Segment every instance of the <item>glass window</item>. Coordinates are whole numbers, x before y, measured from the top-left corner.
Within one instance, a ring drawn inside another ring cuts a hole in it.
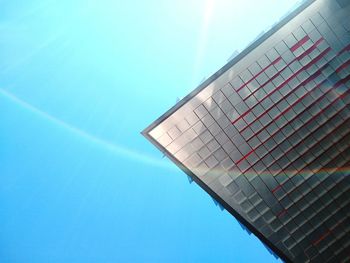
[[[289,144],[288,140],[284,140],[280,145],[281,148],[283,152],[285,152],[289,151],[292,147],[290,143]]]
[[[329,47],[328,43],[326,41],[322,41],[317,47],[321,52],[325,50]],[[331,36],[334,37],[335,37],[335,35]]]
[[[295,77],[291,79],[288,83],[291,88],[292,89],[294,90],[296,88],[300,85],[300,82]]]
[[[304,46],[302,46],[293,51],[293,54],[297,57],[301,56],[305,51],[304,50]],[[308,41],[311,42],[311,40]]]
[[[295,204],[293,204],[288,210],[289,214],[293,217],[294,217],[300,213],[299,207]],[[295,202],[292,196],[290,194],[290,199],[291,198],[293,202]],[[297,230],[298,227],[296,226],[297,227],[290,232],[295,232],[293,231]],[[291,194],[294,194],[295,191],[294,190]],[[300,196],[300,193],[298,191],[296,192],[299,193]]]
[[[287,157],[292,161],[297,160],[295,159],[299,158],[299,156],[298,152],[295,151],[297,150],[291,149],[288,153]]]
[[[303,103],[301,102],[299,102],[295,104],[293,108],[294,111],[298,114],[302,113],[305,109],[305,107]]]
[[[240,119],[234,123],[234,125],[238,131],[242,131],[247,125],[247,123],[243,120],[245,119]]]
[[[239,150],[242,154],[244,156],[250,152],[252,150],[250,146],[246,143],[242,143],[239,147]]]
[[[272,81],[275,86],[278,87],[284,82],[284,80],[279,74],[277,77],[272,80],[274,81]]]
[[[270,78],[273,77],[276,73],[277,75],[277,71],[276,68],[272,65],[268,67],[265,71],[266,75]]]
[[[198,122],[199,120],[198,116],[192,111],[189,111],[185,117],[185,119],[189,124],[191,126]]]
[[[211,116],[216,120],[222,117],[224,114],[220,108],[221,107],[217,107],[213,108],[210,112]]]
[[[311,126],[314,126],[311,124],[309,122],[307,126],[301,126],[301,125],[295,130],[297,130],[297,134],[299,134],[303,139],[306,136],[308,136],[309,132]],[[312,122],[316,123],[315,121]]]
[[[268,76],[263,72],[258,76],[256,78],[257,82],[261,85],[263,85],[267,80],[268,82]]]
[[[273,137],[273,138],[278,144],[282,142],[285,138],[285,135],[281,132],[283,131],[278,131]]]
[[[286,209],[288,209],[293,203],[291,199],[287,196],[283,198],[280,202],[281,205]],[[282,186],[285,187],[285,186],[288,182],[287,183]]]
[[[250,65],[248,69],[249,69],[249,70],[254,76],[258,74],[262,69],[258,63],[256,62],[255,62],[251,65]]]
[[[251,210],[253,207],[253,206],[249,200],[246,200],[242,202],[241,205],[242,209],[246,212]],[[237,178],[243,177],[241,176]]]
[[[299,80],[301,82],[305,81],[310,75],[305,71],[301,71],[297,76],[297,77]]]
[[[254,80],[251,81],[251,82],[247,84],[248,89],[252,92],[257,91],[255,90],[259,89],[260,86],[258,82],[254,79]]]
[[[313,64],[313,59],[314,61],[316,57],[321,53],[318,49],[314,49],[309,55],[312,60],[312,64],[314,65],[316,64]]]
[[[269,97],[267,97],[263,100],[262,100],[260,104],[261,104],[259,111],[260,113],[265,111],[264,110],[264,109],[267,110],[271,108],[272,105],[273,107],[274,103]],[[261,107],[261,106],[264,108],[263,110]]]
[[[265,114],[261,116],[260,119],[261,123],[270,123],[272,121],[271,117],[267,114]]]
[[[206,128],[202,122],[200,121],[198,122],[192,127],[195,132],[199,135],[200,134],[204,131],[206,130]]]
[[[283,152],[280,148],[281,147],[276,147],[271,153],[271,155],[275,158],[273,159],[277,160],[282,156],[283,156],[284,153]]]
[[[300,98],[306,94],[307,92],[305,88],[303,86],[299,86],[298,89],[294,90],[294,94],[299,98]]]
[[[264,55],[257,61],[261,68],[264,68],[268,66],[269,64],[270,66],[271,61],[270,63],[269,59]]]
[[[247,140],[253,136],[254,134],[252,130],[248,127],[249,128],[246,128],[242,133],[241,131],[242,136],[246,139],[244,140]]]
[[[232,158],[227,157],[229,158],[227,158],[222,161],[221,160],[221,165],[224,169],[228,171],[229,170],[234,166],[234,162],[230,159]],[[226,182],[229,181],[227,178]]]
[[[231,121],[224,115],[222,116],[218,119],[217,118],[217,122],[222,129],[224,129],[229,126],[232,126]]]
[[[213,98],[210,97],[210,98],[206,100],[203,104],[205,108],[209,111],[216,107],[217,105],[213,99]]]
[[[240,134],[236,134],[232,139],[231,137],[232,142],[237,146],[241,145],[245,140],[244,139]]]
[[[279,90],[279,91],[283,96],[283,97],[289,94],[293,91],[292,89],[288,84],[284,83]]]
[[[264,142],[264,146],[269,150],[273,149],[276,145],[276,142],[271,138],[269,139]]]
[[[202,159],[206,159],[210,154],[210,153],[209,149],[205,146],[201,148],[198,153],[199,155]]]
[[[239,149],[235,149],[229,153],[230,156],[233,161],[234,159],[235,163],[236,161],[241,159],[243,156],[238,150]]]
[[[335,69],[333,67],[329,66],[325,67],[322,71],[322,74],[327,78],[335,72]]]
[[[299,59],[299,63],[300,62],[302,66],[306,66],[307,65],[311,62],[311,58],[307,55],[306,55],[301,59]]]
[[[245,70],[242,72],[241,71],[240,77],[245,83],[249,81],[249,80],[253,78],[253,76],[247,69]]]
[[[244,86],[238,93],[240,97],[244,100],[245,99],[250,95],[251,95],[251,91],[249,90],[247,86]]]
[[[314,43],[320,39],[321,39],[322,36],[321,35],[316,28],[314,29],[308,34],[310,38],[311,38]]]
[[[269,97],[273,102],[273,104],[275,104],[279,102],[282,97],[281,93],[277,90],[276,91],[272,93]]]
[[[247,214],[251,221],[252,219],[253,223],[255,221],[259,218],[260,214],[258,213],[256,209],[253,208],[252,210],[247,213]]]
[[[250,97],[245,100],[246,105],[250,108],[253,108],[258,102],[255,96],[253,95],[250,96]]]
[[[212,155],[208,157],[205,161],[206,165],[208,165],[209,168],[212,169],[218,164],[219,164],[218,160],[216,160],[216,158]]]
[[[201,139],[205,144],[209,142],[213,137],[207,129],[206,131],[205,131],[200,135],[199,135]]]
[[[289,179],[285,173],[282,172],[280,173],[274,177],[276,180],[280,185],[284,184],[288,179],[289,181]],[[281,187],[280,189],[282,189]]]
[[[282,100],[276,105],[277,107],[281,112],[287,109],[288,107],[289,109],[289,107],[288,103],[284,100]],[[283,97],[282,96],[281,94],[279,99]]]
[[[300,120],[298,119],[300,118],[298,118],[294,119],[291,123],[291,124],[295,130],[299,129],[303,124],[304,123]]]
[[[228,99],[231,104],[231,105],[235,106],[241,102],[242,102],[242,100],[240,96],[236,93],[235,93],[231,95]]]
[[[233,95],[233,88],[230,83],[229,83],[225,85],[221,90],[226,97],[229,97],[232,93]]]
[[[230,140],[227,141],[227,142],[222,145],[223,149],[227,152],[226,153],[230,154],[232,151],[237,150],[236,148]]]
[[[242,118],[245,120],[248,125],[255,121],[255,117],[253,113],[254,112],[250,112]]]
[[[297,39],[295,38],[293,34],[291,34],[287,36],[284,41],[285,41],[285,42],[289,48],[290,48],[297,43]]]
[[[318,70],[317,66],[313,64],[311,64],[306,70],[309,75],[311,75],[315,74]]]
[[[266,130],[262,130],[257,136],[261,142],[265,142],[270,136],[267,132]]]
[[[324,58],[319,59],[316,63],[317,67],[319,68],[323,68],[323,66],[325,66],[327,62],[328,61]]]
[[[253,188],[249,182],[246,178],[245,176],[239,176],[235,181],[236,183],[240,188],[246,196],[250,196],[255,192]]]
[[[269,208],[264,201],[262,201],[258,203],[255,207],[260,214],[263,214],[269,210]]]
[[[203,105],[201,105],[197,107],[194,111],[197,115],[199,118],[203,118],[204,116],[208,114],[208,112]]]
[[[289,65],[289,68],[295,73],[297,73],[300,69],[301,71],[302,66],[299,61],[295,61]]]
[[[259,120],[255,120],[257,121],[253,122],[250,126],[253,131],[258,132],[263,126],[260,122]]]
[[[286,99],[289,105],[291,105],[295,103],[298,99],[298,97],[294,94],[293,93],[289,95]]]
[[[266,84],[263,88],[264,91],[268,94],[270,94],[275,88],[275,86],[270,82]]]
[[[317,13],[311,17],[311,20],[313,24],[317,27],[318,26],[322,23],[324,22],[324,20],[320,14],[318,13]]]
[[[259,101],[263,101],[267,96],[266,92],[261,88],[257,90],[254,94],[255,98]]]
[[[231,83],[232,87],[236,90],[238,89],[244,84],[242,80],[238,75],[237,77],[232,80]]]
[[[268,112],[269,116],[273,119],[278,115],[280,114],[279,110],[275,107],[271,108]]]
[[[215,136],[221,131],[221,129],[217,123],[215,121],[208,129],[214,137]]]
[[[302,27],[298,27],[297,29],[292,32],[296,39],[299,40],[303,39],[306,35],[306,34]]]
[[[229,139],[226,134],[222,131],[216,136],[216,138],[219,143],[220,144],[222,145],[228,141]]]
[[[252,137],[248,142],[248,143],[251,147],[252,148],[254,149],[255,148],[259,145],[260,145],[260,141],[255,137]]]
[[[209,114],[208,114],[202,118],[202,121],[206,127],[208,127],[212,125],[215,121],[211,115]]]
[[[250,164],[246,161],[248,160],[243,160],[241,161],[237,164],[236,164],[238,168],[239,168],[242,173],[243,173],[249,169],[250,168]]]
[[[272,155],[270,154],[265,155],[262,159],[261,159],[265,166],[268,167],[275,161]]]
[[[194,148],[197,152],[202,146],[203,148],[204,144],[198,136],[197,138],[196,138],[191,142],[192,148]]]
[[[269,50],[266,54],[270,61],[272,61],[276,60],[279,56],[279,55],[275,49],[273,48]]]
[[[303,30],[307,33],[312,32],[310,31],[314,30],[315,27],[314,26],[311,22],[312,21],[308,20],[302,25]]]
[[[181,135],[181,131],[175,126],[168,131],[168,135],[170,135],[170,136],[173,140],[177,138],[177,137]]]
[[[228,125],[230,126],[227,126],[224,130],[227,135],[229,138],[233,138],[238,132],[238,130],[232,125]]]
[[[212,152],[216,151],[220,146],[218,142],[214,139],[213,139],[211,140],[207,143],[207,145],[208,149]]]
[[[267,148],[262,144],[260,144],[260,145],[255,151],[256,154],[261,158],[268,152]]]
[[[242,114],[246,112],[248,109],[247,105],[243,102],[241,102],[235,106],[235,110],[236,109],[238,113]]]
[[[233,107],[231,103],[226,99],[218,105],[224,112],[227,112],[233,109]]]
[[[283,115],[281,116],[273,122],[275,122],[275,123],[278,127],[279,128],[283,128],[288,122],[288,121],[285,116],[286,115]]]
[[[219,90],[219,91],[216,92],[212,97],[217,104],[218,104],[224,101],[226,98],[223,93]]]
[[[288,64],[292,62],[295,59],[295,55],[289,50],[288,50],[282,54],[282,57],[284,61]]]
[[[255,117],[255,121],[258,121],[261,116],[265,113],[265,111],[261,106],[260,104],[256,104],[258,105],[254,106],[253,111],[252,109],[253,114]]]
[[[282,54],[286,51],[288,50],[288,48],[284,41],[282,41],[278,43],[275,47],[276,51],[281,55]]]
[[[286,79],[287,79],[292,76],[293,73],[289,67],[287,67],[280,73],[283,78]]]

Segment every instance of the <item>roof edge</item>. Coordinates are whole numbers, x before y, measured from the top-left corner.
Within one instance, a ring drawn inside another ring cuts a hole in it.
[[[258,38],[249,45],[241,52],[235,57],[227,63],[211,76],[208,78],[187,95],[158,118],[148,126],[140,133],[144,135],[149,132],[156,126],[171,115],[178,109],[195,96],[206,87],[222,75],[234,65],[237,63],[256,48],[275,33],[305,9],[318,0],[304,0],[296,9],[291,12],[285,17],[280,20],[277,24],[273,26],[264,34]]]

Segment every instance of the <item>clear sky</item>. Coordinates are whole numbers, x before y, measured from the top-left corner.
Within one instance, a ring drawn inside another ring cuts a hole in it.
[[[176,103],[176,97],[183,97],[223,65],[235,50],[241,50],[261,32],[275,22],[298,1],[287,0],[215,0],[141,1],[83,0],[72,1],[40,0],[0,1],[0,262],[55,262],[276,262],[257,238],[244,232],[235,219],[225,211],[221,212],[208,195],[195,184],[189,184],[186,175],[182,172],[140,135],[140,131]]]

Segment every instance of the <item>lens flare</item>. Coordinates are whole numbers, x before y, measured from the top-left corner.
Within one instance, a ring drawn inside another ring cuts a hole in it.
[[[159,160],[141,152],[115,144],[91,134],[58,118],[53,116],[46,112],[39,109],[25,101],[19,98],[13,94],[3,89],[0,89],[0,94],[3,98],[7,99],[18,106],[34,114],[51,123],[61,127],[65,129],[65,130],[78,136],[118,156],[124,158],[150,165],[165,169],[172,170],[176,169],[175,166],[161,158]]]

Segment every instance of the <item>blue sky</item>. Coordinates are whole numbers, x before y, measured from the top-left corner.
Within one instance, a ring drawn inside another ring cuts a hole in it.
[[[130,1],[88,0],[84,1],[28,0],[0,1],[0,258],[1,262],[265,262],[276,262],[260,242],[243,231],[235,219],[225,211],[221,212],[206,193],[194,184],[189,184],[186,176],[140,135],[140,131],[173,105],[178,97],[183,97],[223,65],[235,50],[241,50],[262,31],[275,22],[298,1],[283,0],[189,1]]]

